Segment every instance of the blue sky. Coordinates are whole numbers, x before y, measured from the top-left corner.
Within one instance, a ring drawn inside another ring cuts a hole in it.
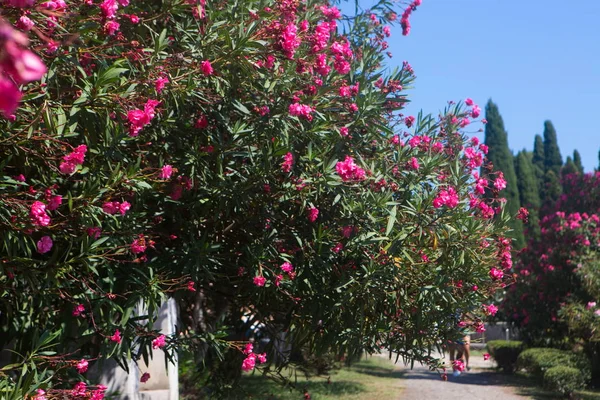
[[[413,103],[407,109],[407,113],[414,114],[419,110],[436,114],[443,109],[448,100],[461,100],[469,96],[483,108],[489,97],[497,103],[509,135],[509,145],[514,152],[523,148],[532,149],[534,135],[543,133],[543,122],[547,119],[552,121],[557,131],[559,144],[563,160],[578,148],[587,172],[597,167],[600,142],[600,94],[600,0],[561,1],[557,0],[423,0],[423,4],[411,16],[412,31],[408,37],[402,37],[400,27],[396,26],[390,39],[391,65],[401,65],[403,60],[409,61],[414,68],[417,78],[414,88],[408,93]]]

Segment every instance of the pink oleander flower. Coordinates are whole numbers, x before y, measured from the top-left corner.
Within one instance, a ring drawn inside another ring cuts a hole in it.
[[[35,201],[32,205],[30,211],[30,215],[31,221],[34,225],[41,226],[48,226],[51,220],[49,216],[47,215],[46,210],[46,205],[39,201]]]
[[[140,379],[141,384],[142,383],[146,383],[150,378],[151,377],[149,373],[148,372],[144,372],[146,373],[143,373]]]
[[[71,395],[76,398],[81,397],[85,397],[86,395],[87,386],[86,383],[82,382],[78,382],[74,387],[71,392]]]
[[[409,128],[413,125],[415,121],[415,117],[413,116],[407,116],[404,121],[407,127]]]
[[[76,364],[76,368],[79,374],[82,374],[86,372],[88,368],[88,361],[84,359],[82,359]]]
[[[118,9],[118,5],[116,0],[104,0],[100,5],[100,7],[101,13],[104,19],[112,19],[116,17],[116,13]]]
[[[342,236],[346,238],[350,238],[353,233],[355,229],[354,226],[345,226],[341,228],[342,234]]]
[[[465,104],[468,106],[473,106],[474,103],[472,99],[471,98],[467,98],[465,101]]]
[[[526,208],[522,207],[519,210],[516,218],[523,221],[523,222],[527,222],[528,220],[529,212]]]
[[[278,288],[280,285],[281,281],[283,281],[283,275],[280,274],[275,276],[275,284]]]
[[[504,176],[502,172],[498,172],[498,176],[496,178],[494,183],[494,187],[498,190],[502,190],[506,188],[507,182],[504,178]]]
[[[208,76],[212,75],[214,74],[214,70],[210,61],[206,60],[205,60],[201,62],[201,71],[203,75]]]
[[[347,137],[349,134],[349,128],[347,127],[341,127],[340,130],[340,135],[344,137]]]
[[[34,24],[34,23],[31,19],[26,16],[23,15],[17,20],[16,27],[25,31],[29,31],[33,28]]]
[[[119,207],[119,211],[121,215],[125,215],[127,211],[131,208],[131,204],[129,202],[125,201],[121,203],[120,203],[118,207]]]
[[[484,309],[484,312],[487,314],[485,315],[494,316],[498,311],[498,307],[492,304],[488,305],[483,305]]]
[[[289,173],[291,171],[293,164],[293,155],[290,151],[288,153],[284,155],[284,160],[281,166],[281,170],[285,173]]]
[[[53,211],[57,209],[62,203],[62,196],[58,195],[55,195],[50,197],[49,202],[47,208],[49,211]]]
[[[85,313],[85,308],[83,304],[79,304],[73,307],[72,316],[77,317],[81,316],[84,311]]]
[[[155,109],[160,103],[158,100],[148,99],[144,106],[144,110],[137,109],[128,111],[127,117],[129,122],[129,135],[132,137],[138,136],[140,131],[146,126],[150,124],[152,120],[155,116]]]
[[[261,353],[263,354],[257,354],[256,357],[260,364],[262,364],[266,362],[267,360],[266,353]]]
[[[338,174],[342,179],[344,181],[356,180],[359,181],[365,179],[366,173],[363,169],[356,165],[353,158],[347,155],[343,162],[337,162],[336,166],[336,170]]]
[[[264,286],[266,282],[266,278],[265,278],[262,276],[256,276],[253,278],[253,282],[256,286],[261,287],[263,287]]]
[[[343,250],[344,246],[342,242],[338,242],[331,250],[333,250],[331,251],[337,254],[338,253]]]
[[[37,389],[36,392],[36,396],[32,397],[36,400],[48,400],[46,396],[45,397],[46,392],[42,389]]]
[[[454,371],[458,371],[461,372],[465,370],[465,364],[460,360],[454,360],[452,364],[453,368]]]
[[[47,72],[47,68],[40,58],[33,52],[24,48],[14,40],[8,40],[4,41],[3,52],[3,56],[0,62],[0,68],[14,79],[17,84],[23,84],[29,82],[39,80]],[[17,34],[22,35],[19,31],[14,31],[8,34],[13,37]],[[23,43],[27,43],[25,39]],[[7,27],[11,30],[13,28]]]
[[[195,282],[191,281],[187,283],[187,290],[190,291],[195,292],[196,290],[195,286]]]
[[[288,111],[291,116],[296,116],[304,118],[310,121],[313,119],[312,115],[311,115],[314,110],[310,106],[301,104],[299,103],[292,103],[294,104],[290,104]]]
[[[142,234],[138,239],[136,239],[131,243],[130,248],[133,254],[139,254],[145,252],[147,248],[146,241]]]
[[[52,239],[48,236],[43,236],[37,243],[37,249],[38,253],[43,254],[47,253],[48,252],[52,249],[53,245],[53,243]]]
[[[167,180],[171,178],[173,171],[173,169],[171,165],[166,165],[161,168],[161,169],[159,177],[162,179]]]
[[[110,341],[120,344],[122,342],[122,338],[119,330],[117,329],[116,329],[113,335],[109,337]]]
[[[450,208],[453,208],[457,206],[459,201],[458,195],[456,191],[453,187],[449,187],[448,190],[440,190],[439,194],[433,201],[433,205],[435,208],[439,208],[445,205]]]
[[[162,91],[165,87],[168,82],[169,84],[169,80],[168,78],[163,76],[156,79],[154,83],[156,91],[159,93],[163,92]]]
[[[280,267],[282,271],[287,272],[285,273],[290,273],[294,271],[294,268],[292,264],[288,262],[284,262]]]
[[[504,274],[502,270],[495,268],[491,268],[489,272],[489,274],[493,281],[494,280],[499,280],[503,278]]]
[[[317,219],[319,214],[319,212],[318,208],[312,207],[308,210],[308,217],[309,221],[314,223]]]
[[[253,351],[253,344],[251,343],[247,343],[244,348],[243,353],[243,354],[248,355],[252,353]]]
[[[165,335],[160,335],[152,341],[152,348],[154,349],[158,349],[162,348],[166,346],[166,339]]]
[[[15,112],[22,97],[22,95],[17,86],[11,81],[7,79],[0,75],[0,93],[2,93],[2,96],[0,96],[0,111],[4,117],[8,118]]]
[[[419,163],[416,157],[412,157],[410,161],[408,163],[408,167],[413,170],[418,170],[420,167]]]
[[[478,105],[474,105],[471,111],[471,117],[474,118],[478,118],[480,116],[481,110],[479,106]]]
[[[256,355],[252,353],[251,355],[250,353],[242,363],[242,370],[246,372],[253,370],[255,367],[256,359]]]
[[[589,310],[595,307],[596,307],[597,302],[596,304],[596,302],[588,302],[586,306],[586,309]]]
[[[485,361],[489,360],[491,356],[490,355],[489,353],[484,353],[483,356],[484,361]]]
[[[120,28],[120,24],[114,20],[110,20],[105,23],[103,27],[103,31],[106,35],[110,36],[114,35],[118,32]]]
[[[105,202],[102,206],[103,211],[106,213],[111,215],[116,214],[119,210],[119,202]]]

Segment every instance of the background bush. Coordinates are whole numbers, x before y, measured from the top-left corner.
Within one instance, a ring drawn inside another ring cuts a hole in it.
[[[514,371],[520,354],[523,349],[523,343],[520,341],[495,340],[487,342],[487,347],[489,354],[493,357],[496,362],[498,367],[503,369],[504,372],[510,373]]]
[[[566,396],[569,396],[576,391],[585,388],[585,380],[581,371],[576,368],[565,366],[555,366],[546,370],[543,376],[544,386],[549,390],[560,393]]]
[[[591,378],[591,366],[590,362],[584,354],[579,354],[552,348],[531,348],[523,351],[519,356],[517,362],[518,369],[524,369],[541,380],[550,368],[561,366],[576,368],[587,383]]]

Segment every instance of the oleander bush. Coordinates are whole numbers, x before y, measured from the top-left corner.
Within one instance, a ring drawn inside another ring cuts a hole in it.
[[[8,396],[103,398],[104,390],[86,377],[88,367],[105,359],[147,361],[152,350],[165,352],[169,359],[180,350],[194,353],[199,374],[215,396],[234,387],[242,372],[259,368],[277,372],[290,362],[275,344],[285,331],[285,346],[297,351],[348,358],[386,348],[406,358],[439,366],[429,350],[465,327],[480,330],[491,307],[482,304],[499,288],[511,282],[507,215],[498,185],[478,176],[487,148],[464,133],[480,111],[471,100],[449,104],[440,115],[402,115],[415,74],[408,62],[395,69],[386,67],[387,37],[399,11],[404,34],[410,30],[409,17],[422,1],[398,4],[382,0],[349,16],[321,0],[235,0],[224,2],[185,0],[118,1],[2,0],[0,31],[0,84],[4,95],[0,103],[0,238],[3,242],[0,269],[0,345],[14,350],[11,363],[0,370],[1,391]],[[151,328],[158,309],[167,297],[176,299],[181,311],[177,334],[167,336]],[[247,335],[258,325],[266,347],[253,349]],[[494,195],[481,196],[489,185]]]

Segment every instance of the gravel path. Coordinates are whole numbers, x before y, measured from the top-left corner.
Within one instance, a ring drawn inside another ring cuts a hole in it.
[[[398,400],[521,400],[530,398],[516,394],[515,389],[504,382],[502,375],[486,369],[493,365],[491,361],[484,361],[481,356],[474,356],[470,361],[471,371],[462,373],[458,378],[448,374],[448,381],[443,381],[438,373],[429,371],[426,367],[415,365],[414,369],[402,366],[401,368],[406,371],[406,375],[402,378],[403,393]]]

